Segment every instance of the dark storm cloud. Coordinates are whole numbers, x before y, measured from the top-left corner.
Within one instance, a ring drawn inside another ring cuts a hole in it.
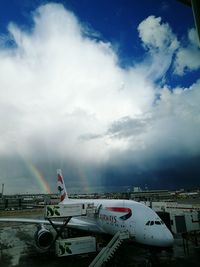
[[[174,157],[159,159],[156,164],[151,165],[151,162],[146,161],[141,164],[136,163],[128,164],[122,168],[120,164],[111,165],[107,166],[102,170],[103,174],[103,181],[105,185],[110,186],[114,184],[120,185],[135,186],[139,186],[144,189],[146,185],[150,189],[167,189],[174,190],[182,188],[186,188],[193,189],[199,187],[200,167],[200,156],[189,158],[184,156],[180,158]]]

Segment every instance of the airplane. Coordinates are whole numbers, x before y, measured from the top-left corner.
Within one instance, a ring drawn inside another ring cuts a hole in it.
[[[67,205],[75,203],[87,204],[91,204],[97,207],[97,214],[93,216],[88,216],[72,217],[66,227],[97,233],[115,235],[119,230],[128,231],[131,240],[142,245],[154,247],[165,248],[173,246],[174,239],[172,234],[164,223],[156,213],[150,208],[141,203],[132,200],[116,199],[73,199],[69,198],[67,192],[61,170],[57,170],[57,180],[58,190],[60,194],[60,201],[59,205]],[[54,236],[51,231],[43,226],[46,224],[51,224],[49,220],[45,219],[10,218],[0,218],[0,222],[30,223],[39,225],[35,235],[36,246],[42,250],[47,250],[51,245],[54,239]],[[63,222],[59,221],[54,221],[53,224],[58,225],[63,225]]]

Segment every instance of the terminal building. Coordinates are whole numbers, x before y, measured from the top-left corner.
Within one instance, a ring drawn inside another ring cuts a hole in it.
[[[130,198],[135,200],[138,201],[152,200],[159,200],[168,199],[170,196],[170,192],[167,190],[147,190],[143,191],[137,190],[134,189],[134,191],[130,193]]]
[[[193,231],[199,231],[200,229],[200,204],[182,204],[175,202],[154,202],[150,203],[145,203],[150,206],[151,206],[152,209],[157,212],[160,217],[164,219],[167,225],[173,233],[177,234],[182,233]]]

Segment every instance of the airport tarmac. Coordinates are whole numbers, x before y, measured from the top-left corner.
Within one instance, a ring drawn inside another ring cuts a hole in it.
[[[95,256],[93,255],[72,256],[60,258],[56,257],[52,251],[48,253],[39,253],[35,246],[33,237],[37,227],[33,225],[17,224],[13,225],[6,223],[1,224],[0,233],[0,266],[3,267],[43,267],[56,267],[60,266],[77,267],[87,267]],[[170,251],[163,251],[157,252],[138,247],[134,244],[126,241],[118,250],[113,258],[106,266],[124,266],[136,266],[138,267],[157,266],[165,267],[170,266],[199,266],[200,254],[200,248],[195,248],[191,243],[189,246],[189,253],[186,255],[183,248],[182,239],[175,239],[174,249]]]

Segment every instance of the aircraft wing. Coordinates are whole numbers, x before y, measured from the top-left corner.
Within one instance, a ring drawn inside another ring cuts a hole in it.
[[[71,219],[67,225],[65,226],[67,227],[82,230],[96,232],[101,232],[102,234],[102,229],[93,221],[92,220],[88,220],[81,218],[71,218]],[[0,223],[3,222],[14,223],[18,223],[37,224],[42,224],[51,225],[49,221],[45,219],[41,219],[23,218],[0,218]],[[58,226],[62,226],[63,225],[63,221],[60,221],[56,220],[51,222],[54,222],[52,223]]]
[[[84,217],[85,218],[82,217],[78,218],[72,218],[68,224],[67,227],[73,228],[81,230],[84,230],[94,232],[98,232],[100,233],[104,232],[102,228],[94,222],[94,221]]]
[[[36,219],[20,218],[0,218],[0,222],[16,223],[21,223],[36,224],[49,224],[51,223],[47,220],[43,219]]]

